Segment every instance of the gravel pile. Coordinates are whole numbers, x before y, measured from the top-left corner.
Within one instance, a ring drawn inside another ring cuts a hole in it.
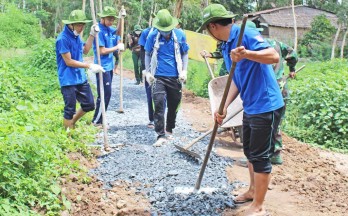
[[[180,152],[175,148],[174,144],[182,146],[202,134],[193,130],[191,126],[183,117],[179,111],[177,119],[177,126],[174,130],[174,139],[169,141],[161,147],[153,147],[152,145],[156,140],[156,134],[153,129],[145,127],[148,121],[145,89],[143,85],[134,85],[134,80],[124,79],[123,103],[124,113],[120,114],[116,112],[119,107],[119,76],[114,76],[113,89],[113,94],[107,114],[108,123],[110,127],[108,136],[110,144],[119,146],[115,151],[99,158],[101,165],[96,169],[89,171],[105,183],[105,187],[110,187],[120,181],[127,182],[130,187],[134,187],[139,193],[144,193],[152,205],[153,215],[220,215],[224,208],[235,208],[231,193],[233,185],[228,182],[225,171],[226,166],[233,164],[231,159],[218,156],[213,151],[211,155],[202,181],[201,188],[215,188],[214,193],[173,193],[176,188],[193,188],[198,176],[202,162]],[[211,136],[207,136],[190,149],[200,154],[203,159],[206,147]],[[103,140],[99,139],[95,144],[102,145]]]

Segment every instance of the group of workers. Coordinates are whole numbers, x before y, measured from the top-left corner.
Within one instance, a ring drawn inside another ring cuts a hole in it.
[[[231,86],[226,101],[223,113],[214,112],[215,119],[220,125],[226,116],[227,108],[239,94],[243,102],[244,111],[243,118],[243,149],[247,160],[250,177],[249,189],[235,198],[236,203],[252,202],[245,214],[249,216],[254,215],[268,215],[263,204],[270,180],[272,168],[272,157],[281,164],[280,152],[282,148],[279,127],[285,111],[285,102],[288,97],[288,92],[283,78],[284,68],[283,61],[286,60],[290,69],[290,77],[295,77],[296,54],[291,47],[277,41],[265,39],[260,34],[261,29],[249,21],[244,33],[241,46],[237,47],[237,40],[242,28],[234,22],[236,15],[228,11],[221,4],[211,4],[203,10],[203,23],[198,31],[204,30],[220,43],[216,53],[200,52],[203,56],[215,58],[223,58],[226,71],[219,75],[228,73],[233,61],[237,63]],[[119,42],[120,22],[116,28],[112,27],[114,20],[123,15],[121,11],[118,17],[113,7],[105,6],[102,13],[98,13],[100,21],[92,26],[86,42],[82,41],[80,35],[86,23],[90,22],[82,10],[75,10],[70,13],[68,20],[63,20],[65,27],[56,40],[56,49],[59,81],[65,105],[64,110],[64,127],[73,128],[77,120],[81,118],[85,113],[96,109],[92,122],[97,126],[101,125],[102,121],[99,80],[98,73],[103,72],[105,109],[107,109],[111,96],[111,87],[115,66],[114,55],[125,49],[124,44]],[[178,19],[172,16],[166,8],[158,11],[151,26],[143,30],[139,25],[135,25],[132,32],[128,36],[128,46],[132,51],[136,83],[138,85],[144,82],[147,97],[149,122],[147,126],[154,129],[157,134],[157,140],[154,146],[160,146],[173,137],[177,112],[182,98],[182,84],[187,80],[188,53],[189,47],[185,34],[178,26]],[[98,96],[95,103],[84,69],[96,73]],[[94,63],[83,63],[83,54],[87,54],[93,45]],[[101,64],[97,64],[97,49],[99,49]],[[96,47],[95,37],[98,33],[99,47]],[[81,108],[76,111],[76,101],[80,102]]]

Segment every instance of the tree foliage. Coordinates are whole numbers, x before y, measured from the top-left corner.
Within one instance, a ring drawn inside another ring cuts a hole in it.
[[[4,10],[4,12],[0,14],[1,31],[0,32],[0,47],[5,48],[23,48],[35,44],[39,41],[40,37],[40,31],[38,19],[34,15],[30,13],[26,13],[17,8],[12,4],[8,4]]]

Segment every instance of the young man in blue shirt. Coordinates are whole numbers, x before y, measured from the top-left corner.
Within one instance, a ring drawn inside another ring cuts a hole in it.
[[[171,16],[168,10],[164,9],[157,12],[153,25],[156,29],[148,37],[145,46],[145,54],[146,80],[151,85],[152,91],[152,97],[154,104],[154,118],[155,130],[158,136],[157,141],[153,146],[159,146],[166,142],[167,138],[172,136],[173,130],[175,127],[176,115],[181,101],[182,93],[182,82],[186,82],[187,73],[188,53],[189,47],[186,41],[186,37],[183,31],[174,28],[178,25],[177,19]],[[164,100],[166,99],[168,108],[166,124],[164,123],[165,105]]]
[[[236,197],[234,202],[238,203],[252,201],[252,202],[245,215],[249,216],[262,215],[268,215],[263,204],[270,180],[272,167],[270,158],[274,151],[275,136],[276,134],[284,104],[271,64],[278,62],[279,58],[278,54],[261,36],[257,31],[246,28],[244,34],[241,47],[236,47],[240,31],[240,27],[234,24],[234,20],[231,19],[237,16],[229,12],[220,4],[211,4],[203,10],[203,23],[200,29],[206,29],[212,37],[220,41],[224,41],[225,45],[222,50],[223,55],[227,69],[229,70],[233,61],[238,62],[235,71],[232,83],[226,101],[222,116],[215,112],[215,119],[220,125],[226,116],[227,108],[239,93],[243,101],[244,110],[243,121],[243,147],[244,153],[248,160],[248,165],[250,177],[250,186],[248,191]]]
[[[124,51],[124,43],[116,43],[118,34],[117,29],[121,29],[119,27],[116,29],[112,27],[113,23],[117,17],[115,8],[106,5],[103,9],[102,13],[98,13],[98,15],[101,19],[99,23],[100,32],[99,32],[98,36],[101,65],[104,69],[106,71],[103,75],[104,94],[105,106],[106,111],[111,97],[112,85],[113,72],[114,64],[113,53],[116,51]],[[98,73],[96,76],[98,97],[97,97],[95,114],[92,121],[95,126],[102,126],[102,111],[100,106],[101,102],[99,80]],[[98,61],[96,46],[94,41],[93,45],[94,57],[94,62],[97,63]]]
[[[68,20],[61,21],[65,24],[64,29],[57,38],[56,43],[56,56],[58,68],[58,76],[65,105],[64,110],[64,119],[63,123],[65,128],[74,128],[76,122],[87,112],[94,110],[94,101],[91,89],[85,74],[84,68],[88,68],[91,72],[98,73],[105,70],[100,65],[84,63],[83,60],[83,54],[87,54],[91,48],[94,37],[99,31],[98,26],[92,25],[90,33],[86,43],[81,40],[80,35],[84,28],[86,23],[92,22],[91,20],[87,20],[85,14],[82,10],[75,10],[70,13]],[[80,102],[81,107],[76,113],[76,100]]]
[[[145,71],[145,48],[144,48],[149,34],[154,30],[154,27],[149,27],[145,29],[144,29],[141,34],[138,43],[141,48],[140,56],[141,62],[141,66],[142,76],[144,77],[146,73],[142,72]],[[144,83],[146,95],[147,95],[148,113],[149,123],[148,121],[147,127],[153,129],[154,127],[154,116],[153,118],[154,113],[152,101],[152,97],[151,88],[148,82],[145,81]]]

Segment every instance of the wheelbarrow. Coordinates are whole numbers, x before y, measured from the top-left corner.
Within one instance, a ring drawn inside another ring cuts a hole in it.
[[[239,95],[238,95],[236,99],[228,106],[226,118],[225,119],[220,127],[223,128],[227,129],[228,128],[232,128],[232,133],[231,135],[234,142],[238,143],[236,134],[235,130],[237,130],[240,138],[240,142],[242,142],[242,129],[241,129],[243,117],[243,103]],[[214,118],[214,112],[217,110],[223,95],[224,88],[226,84],[228,77],[228,75],[220,77],[214,79],[209,82],[208,86],[208,90],[211,108],[212,116],[213,120]],[[236,111],[241,111],[239,112],[235,115]]]
[[[214,78],[209,82],[208,87],[209,97],[211,106],[212,116],[214,120],[214,112],[216,111],[221,100],[228,76],[224,76],[222,77]],[[242,125],[243,111],[242,101],[239,96],[229,105],[227,110],[227,114],[225,119],[220,127],[223,128],[228,128],[240,126]],[[178,150],[191,156],[198,159],[201,159],[200,155],[192,151],[188,150],[188,149],[200,140],[206,136],[212,133],[213,129],[211,129],[206,132],[200,136],[184,146],[174,145]],[[236,137],[233,131],[232,136],[236,142]],[[241,132],[238,133],[241,134]]]

